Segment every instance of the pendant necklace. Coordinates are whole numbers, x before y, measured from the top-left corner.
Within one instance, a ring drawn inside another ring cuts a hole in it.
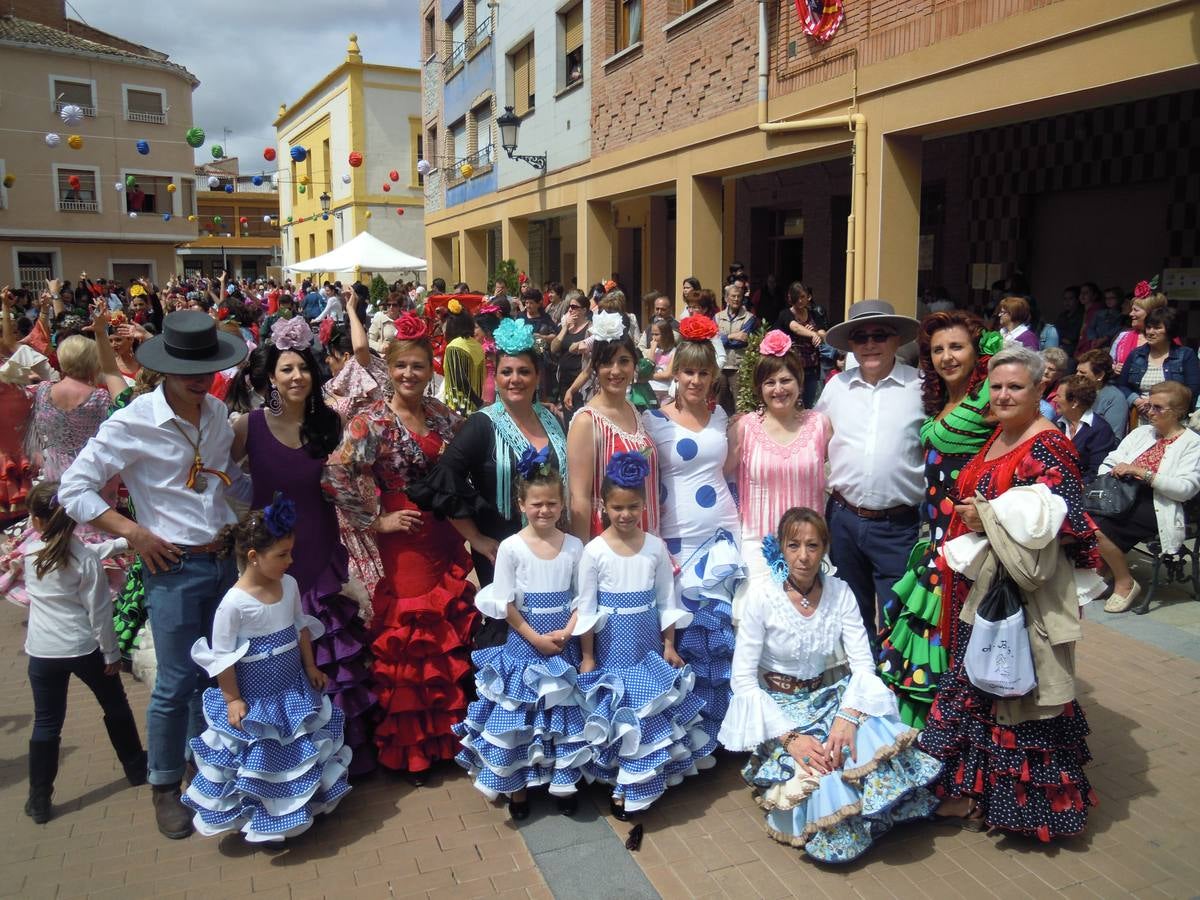
[[[790,575],[787,578],[787,584],[794,589],[799,596],[799,602],[801,607],[806,610],[810,610],[813,606],[807,595],[794,580],[794,576]],[[811,592],[812,586],[809,589]]]
[[[229,476],[224,472],[204,466],[200,450],[202,435],[199,427],[197,427],[197,441],[192,441],[177,419],[172,419],[172,423],[193,450],[193,461],[186,482],[186,487],[198,494],[204,494],[208,485],[208,479],[204,473],[213,475],[222,481],[226,486],[230,486],[232,482]]]

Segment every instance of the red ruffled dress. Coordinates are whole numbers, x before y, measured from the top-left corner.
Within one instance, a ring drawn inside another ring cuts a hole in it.
[[[374,733],[380,765],[393,769],[420,773],[439,760],[452,760],[460,748],[451,728],[465,717],[470,669],[470,639],[478,616],[474,606],[474,587],[466,580],[471,564],[462,538],[449,523],[422,512],[422,527],[416,532],[376,533],[384,573],[373,596],[372,650],[375,658],[373,672],[382,718]],[[407,484],[427,475],[463,420],[437,400],[424,400],[426,434],[412,434],[382,399],[347,424],[344,440],[326,471],[326,488],[337,493],[339,504],[355,527],[367,527],[380,512],[417,509],[406,493]],[[368,486],[356,477],[364,472],[374,476]]]
[[[953,575],[942,614],[941,633],[949,636],[951,667],[939,680],[937,695],[919,740],[920,749],[944,762],[943,774],[934,787],[939,797],[977,797],[989,827],[1033,835],[1044,841],[1081,832],[1086,827],[1088,807],[1097,801],[1082,767],[1092,759],[1085,740],[1090,730],[1079,702],[1071,701],[1053,718],[1002,725],[996,719],[995,698],[975,687],[967,677],[963,662],[972,627],[958,618],[973,583],[958,573]],[[1064,548],[1076,568],[1093,568],[1099,563],[1095,529],[1083,509],[1077,455],[1069,439],[1057,430],[1044,430],[997,459],[985,460],[999,430],[961,471],[957,484],[958,497],[972,497],[978,492],[991,501],[1012,487],[1042,483],[1066,502],[1068,511],[1060,535],[1074,540]],[[951,520],[947,541],[968,532],[956,515]]]
[[[0,525],[4,525],[26,516],[26,499],[32,486],[33,466],[24,453],[24,441],[27,425],[31,416],[32,402],[28,395],[18,386],[0,383]]]

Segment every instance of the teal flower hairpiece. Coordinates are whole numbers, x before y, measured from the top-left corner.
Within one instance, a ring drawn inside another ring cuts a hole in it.
[[[789,572],[789,567],[783,556],[778,540],[775,535],[766,535],[762,541],[761,548],[763,556],[768,566],[772,579],[779,584],[783,584],[787,579]]]
[[[494,331],[492,337],[499,352],[505,355],[515,355],[533,350],[535,346],[533,328],[526,320],[506,319]]]

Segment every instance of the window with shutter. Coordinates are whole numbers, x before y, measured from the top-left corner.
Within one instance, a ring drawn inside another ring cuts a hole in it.
[[[520,116],[529,112],[534,106],[535,95],[533,45],[531,41],[511,54],[513,77],[513,104],[515,113]]]
[[[583,80],[583,50],[584,38],[583,15],[583,3],[579,4],[562,14],[563,44],[563,58],[562,85],[567,88]]]
[[[162,95],[156,92],[133,89],[127,89],[126,94],[127,111],[131,121],[160,122],[165,119]]]
[[[53,91],[56,111],[60,111],[65,105],[76,105],[82,107],[85,116],[94,117],[96,112],[91,83],[55,78],[53,82]]]

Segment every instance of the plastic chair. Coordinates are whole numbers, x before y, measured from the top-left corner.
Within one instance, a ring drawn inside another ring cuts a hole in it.
[[[1167,584],[1191,581],[1193,599],[1200,602],[1200,525],[1200,495],[1184,504],[1185,525],[1184,542],[1176,553],[1164,554],[1157,533],[1152,539],[1134,547],[1133,551],[1152,560],[1153,565],[1151,582],[1142,600],[1132,611],[1137,615],[1145,615],[1149,610],[1153,597],[1162,577],[1165,567]],[[1190,575],[1187,570],[1190,562]]]

